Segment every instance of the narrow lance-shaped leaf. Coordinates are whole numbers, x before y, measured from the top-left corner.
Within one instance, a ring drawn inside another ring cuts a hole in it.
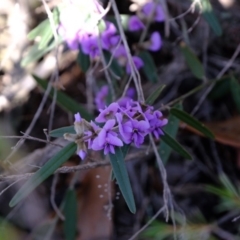
[[[165,131],[163,136],[161,136],[161,140],[163,141],[175,151],[179,153],[182,156],[187,159],[192,159],[191,155],[174,139],[167,133]]]
[[[76,134],[74,127],[75,126],[66,126],[68,127],[64,127],[60,128],[50,131],[49,136],[57,138],[59,137],[63,137],[63,136],[65,133]]]
[[[44,48],[39,49],[39,44],[40,43],[36,44],[30,48],[26,56],[22,59],[21,64],[22,67],[24,67],[31,63],[32,63],[38,60],[42,57],[47,53],[52,50],[59,44],[63,41],[63,40],[59,35],[57,41],[50,41],[50,43]]]
[[[85,54],[82,50],[81,47],[80,47],[77,58],[77,62],[79,66],[84,73],[86,73],[90,66],[90,59],[89,55]]]
[[[233,185],[228,177],[225,173],[221,173],[219,177],[220,180],[224,186],[228,191],[230,193],[236,196],[237,197],[239,197],[240,195],[237,191],[237,190],[234,185]]]
[[[70,143],[65,147],[61,150],[53,157],[41,168],[31,177],[28,179],[18,191],[12,199],[9,204],[10,208],[14,206],[26,197],[38,186],[51,175],[65,162],[76,152],[77,147],[75,143]]]
[[[65,218],[64,225],[64,229],[65,239],[68,240],[74,240],[76,239],[77,221],[77,198],[76,193],[74,189],[69,189],[66,194],[65,199],[64,210],[63,210]]]
[[[184,111],[180,110],[176,108],[171,108],[170,113],[182,121],[186,123],[196,129],[200,132],[204,134],[206,136],[213,139],[214,137],[213,133],[203,124],[196,119],[194,118]]]
[[[141,51],[138,56],[142,59],[144,63],[143,68],[142,68],[144,73],[149,80],[150,81],[154,83],[156,83],[158,80],[157,69],[155,64],[149,52],[145,51]]]
[[[124,160],[130,148],[131,144],[124,144],[123,148],[122,146],[121,149],[123,156],[123,158]],[[113,171],[111,171],[111,180],[113,181],[115,178]]]
[[[121,148],[115,148],[115,154],[109,154],[110,156],[110,160],[113,170],[114,175],[118,183],[120,189],[128,207],[131,212],[134,213],[136,212],[136,208],[134,199],[130,182],[129,178],[125,164],[122,151],[121,152]]]
[[[213,11],[211,4],[209,0],[201,0],[202,14],[205,19],[213,30],[214,32],[217,36],[221,36],[222,34],[222,29],[220,24]]]
[[[61,107],[70,112],[75,114],[75,113],[79,112],[83,118],[84,118],[89,121],[94,117],[86,111],[84,107],[80,106],[82,105],[78,103],[74,100],[62,92],[58,91],[57,92],[57,102]],[[40,78],[35,75],[33,75],[34,79],[37,81],[38,85],[42,87],[45,91],[47,88],[48,82]],[[54,94],[53,88],[50,93],[50,97],[53,97],[53,92]]]
[[[165,87],[165,85],[161,85],[147,98],[146,103],[146,104],[150,105],[154,105],[153,104],[160,95],[163,90]]]
[[[238,111],[240,114],[240,85],[234,77],[233,75],[230,82],[230,87],[233,99],[236,105]]]
[[[168,124],[163,128],[164,132],[168,133],[174,140],[176,137],[179,126],[179,121],[176,117],[171,114],[170,114],[168,118]],[[159,149],[159,153],[163,162],[166,163],[172,151],[172,149],[168,144],[163,141],[161,141]],[[178,104],[174,106],[179,109],[182,109],[182,105],[180,104]]]
[[[191,71],[194,76],[199,79],[203,79],[204,77],[204,69],[200,61],[193,51],[183,42],[181,42],[180,46],[181,52],[182,52],[187,64]]]

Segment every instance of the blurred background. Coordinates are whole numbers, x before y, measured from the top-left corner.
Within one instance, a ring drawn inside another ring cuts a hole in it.
[[[61,173],[51,176],[39,186],[25,199],[13,208],[9,208],[9,202],[28,177],[28,173],[36,172],[68,142],[62,138],[49,138],[48,131],[73,124],[74,104],[79,104],[85,112],[95,115],[98,109],[93,99],[103,86],[108,84],[103,71],[101,62],[97,65],[92,65],[86,70],[84,64],[88,62],[83,59],[78,49],[72,50],[64,40],[56,38],[50,24],[41,24],[53,16],[54,10],[62,4],[68,4],[73,1],[1,0],[0,5],[0,203],[0,240],[41,239],[60,239],[98,240],[113,239],[119,240],[134,239],[187,239],[195,240],[222,239],[231,240],[240,239],[240,90],[240,2],[236,0],[209,0],[189,1],[164,0],[158,1],[166,15],[163,22],[150,22],[146,33],[159,32],[163,43],[158,51],[148,51],[150,58],[144,60],[146,64],[151,62],[150,70],[140,69],[141,80],[144,96],[149,97],[161,84],[166,86],[154,103],[155,109],[163,109],[163,115],[169,118],[168,133],[180,143],[193,157],[189,161],[159,141],[155,141],[167,172],[167,180],[173,197],[174,217],[166,221],[164,214],[157,214],[163,205],[163,184],[154,153],[148,141],[139,149],[131,147],[126,158],[126,162],[137,210],[136,215],[130,212],[115,181],[111,181],[111,168],[107,163],[97,167],[92,167],[73,173]],[[141,10],[148,0],[116,0],[117,6],[123,20],[122,24],[132,53],[136,51],[141,32],[132,32],[127,27],[127,19]],[[178,102],[184,110],[206,125],[211,132],[215,135],[214,139],[205,138],[200,132],[171,115],[165,105],[180,97]],[[108,1],[101,1],[103,8],[108,10],[106,18],[114,22],[115,15]],[[121,96],[128,77],[123,76],[117,83],[117,96]],[[74,155],[63,166],[72,167],[79,165],[79,157]],[[90,159],[86,163],[105,160],[100,153],[90,153]],[[47,86],[65,94],[61,99],[56,97]],[[92,13],[84,3],[79,14]],[[67,194],[74,178],[74,196]],[[68,208],[62,206],[66,196],[70,196]],[[72,24],[77,24],[80,19],[72,19]],[[36,81],[31,74],[38,76],[40,80]],[[85,1],[78,0],[80,5]],[[68,215],[71,221],[66,221]],[[139,235],[133,235],[140,230]]]

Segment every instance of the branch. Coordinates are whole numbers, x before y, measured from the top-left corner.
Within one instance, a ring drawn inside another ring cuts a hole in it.
[[[83,170],[91,169],[105,166],[110,165],[110,164],[109,160],[104,160],[100,161],[92,162],[80,165],[68,167],[69,166],[64,166],[57,169],[54,174],[61,173],[59,174],[64,174],[71,173]],[[20,179],[27,179],[29,178],[37,172],[31,172],[33,173],[28,173],[12,175],[0,175],[0,182],[10,181],[14,181]],[[140,151],[130,154],[126,157],[126,161],[132,160],[135,159],[140,156],[146,155],[145,150],[144,151]],[[92,160],[90,159],[89,159],[90,161]]]

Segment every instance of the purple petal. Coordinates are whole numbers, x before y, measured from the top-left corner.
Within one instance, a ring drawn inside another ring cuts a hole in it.
[[[137,57],[138,56],[133,56],[133,58],[132,56],[133,62],[137,69],[140,69],[144,64],[141,58]],[[126,67],[126,71],[129,75],[131,73],[131,69],[129,64],[128,63]]]
[[[81,118],[80,113],[76,113],[75,115],[74,113],[75,121],[76,122],[81,122]]]
[[[98,138],[97,136],[99,146],[103,146],[105,144],[106,140],[107,133],[105,129],[102,129],[98,135]]]
[[[154,18],[155,21],[160,22],[164,21],[165,19],[164,13],[162,7],[158,4],[153,2],[149,2],[147,3],[143,6],[142,11],[145,15],[146,17],[150,17],[151,13],[152,13],[153,9],[155,9]]]
[[[84,150],[80,150],[78,153],[79,157],[83,160],[84,160],[87,154]]]
[[[151,34],[150,41],[150,45],[148,47],[149,50],[153,51],[157,51],[161,48],[162,44],[162,42],[160,34],[158,32],[154,32]]]
[[[110,147],[107,143],[104,148],[104,155],[107,155],[110,151]]]
[[[111,130],[114,126],[116,122],[114,119],[110,119],[112,120],[108,120],[105,124],[103,128],[106,132],[107,131]]]
[[[144,29],[145,27],[141,20],[136,16],[131,16],[129,19],[128,25],[128,29],[131,31],[138,31]]]
[[[96,137],[93,141],[91,147],[91,149],[96,151],[104,149],[103,148],[103,146],[100,146],[99,143],[98,137]]]
[[[123,146],[123,144],[121,140],[117,137],[110,135],[108,135],[107,138],[107,142],[112,145],[117,146]]]
[[[112,152],[110,153],[115,154],[115,150],[113,145],[109,145],[109,152]]]

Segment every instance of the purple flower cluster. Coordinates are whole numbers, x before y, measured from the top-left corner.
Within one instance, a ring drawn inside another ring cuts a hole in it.
[[[95,98],[95,102],[97,109],[103,109],[107,104],[107,98],[109,94],[109,89],[108,85],[103,85],[97,93]],[[131,87],[127,90],[125,97],[122,97],[117,101],[121,107],[124,103],[125,105],[127,101],[129,101],[134,98],[135,93],[135,89]]]
[[[101,21],[101,30],[97,24],[100,17],[104,10],[100,4],[93,0],[88,0],[86,4],[85,1],[67,0],[67,4],[60,12],[60,24],[58,30],[59,34],[63,37],[70,49],[75,50],[79,49],[81,47],[82,51],[93,59],[99,57],[101,52],[99,48],[113,52],[115,57],[121,65],[125,66],[128,74],[130,73],[130,68],[128,62],[127,55],[124,47],[121,43],[121,38],[115,25],[112,23],[103,19]],[[128,31],[140,31],[145,28],[145,24],[149,19],[154,10],[153,21],[159,22],[164,21],[164,13],[160,5],[153,2],[149,2],[143,5],[141,11],[130,17],[128,23]],[[149,36],[149,40],[143,43],[141,47],[145,48],[151,51],[157,51],[161,48],[162,44],[161,36],[158,32],[154,32]],[[140,69],[144,64],[141,58],[137,56],[133,56],[133,61],[137,69]]]
[[[165,118],[164,118],[161,112],[157,110],[154,111],[153,107],[131,100],[120,103],[114,102],[107,107],[101,109],[99,115],[96,117],[95,122],[91,121],[90,123],[82,118],[79,113],[75,115],[75,122],[74,124],[76,133],[77,133],[76,137],[72,138],[78,144],[78,154],[81,159],[85,158],[87,154],[87,148],[96,151],[103,150],[104,154],[115,153],[115,147],[121,147],[125,144],[134,144],[138,149],[144,142],[145,137],[149,134],[153,134],[156,139],[159,139],[163,133],[162,129],[169,121]],[[65,134],[65,139],[70,139],[69,134]],[[97,124],[104,124],[103,128]]]

